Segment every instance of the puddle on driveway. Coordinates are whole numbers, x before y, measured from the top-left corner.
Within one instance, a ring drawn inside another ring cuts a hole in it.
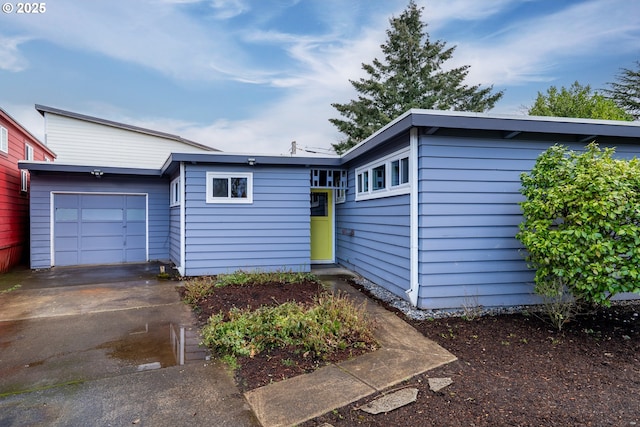
[[[163,367],[173,366],[177,364],[170,341],[170,323],[147,323],[142,325],[138,328],[130,331],[128,335],[116,340],[104,343],[97,347],[99,349],[105,349],[110,358],[118,359],[127,364]]]

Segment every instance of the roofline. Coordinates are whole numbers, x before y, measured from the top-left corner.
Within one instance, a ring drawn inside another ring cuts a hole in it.
[[[108,126],[144,134],[173,140],[208,151],[220,152],[220,150],[183,138],[177,135],[172,134],[113,121],[68,111],[52,107],[36,104],[35,109],[43,116],[47,113],[58,115],[84,121]]]
[[[45,172],[87,173],[99,171],[104,174],[123,175],[134,175],[157,176],[161,176],[160,170],[156,169],[129,168],[93,165],[62,164],[55,162],[25,161],[23,160],[18,162],[18,167],[21,169],[25,169],[30,171]]]
[[[0,107],[0,112],[10,120],[13,124],[15,126],[19,128],[26,133],[33,142],[37,144],[49,154],[54,158],[58,156],[52,150],[36,137],[19,122],[8,113],[7,111]]]
[[[411,109],[400,116],[342,155],[343,162],[347,162],[378,146],[384,142],[407,131],[413,127],[466,129],[471,130],[490,130],[512,132],[526,132],[573,135],[588,137],[609,136],[627,138],[640,138],[640,122],[570,118],[559,117],[503,115],[482,113],[415,109]]]
[[[163,174],[167,172],[173,163],[181,162],[196,163],[219,164],[267,165],[296,166],[340,167],[342,163],[340,157],[307,157],[289,156],[267,155],[240,154],[236,153],[223,153],[171,153],[160,170]]]

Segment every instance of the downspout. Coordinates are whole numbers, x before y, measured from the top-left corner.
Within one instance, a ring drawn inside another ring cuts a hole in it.
[[[411,183],[410,188],[410,288],[406,292],[412,305],[417,308],[419,293],[419,273],[418,275],[419,259],[418,218],[419,209],[418,208],[419,185],[418,174],[418,128],[413,126],[410,130],[410,179]]]
[[[186,186],[185,179],[185,171],[184,162],[180,162],[179,182],[180,184],[180,232],[180,264],[177,269],[181,276],[185,276],[186,272],[186,238],[185,234],[186,228],[186,209],[185,190]]]

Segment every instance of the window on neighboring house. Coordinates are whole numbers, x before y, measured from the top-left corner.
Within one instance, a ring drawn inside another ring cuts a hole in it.
[[[28,190],[28,171],[26,170],[21,170],[21,191],[23,192],[27,192]]]
[[[44,158],[46,162],[51,162],[51,161],[50,157],[49,157],[45,155],[45,156]]]
[[[25,143],[25,160],[30,161],[30,160],[34,160],[34,151],[33,147],[28,144]]]
[[[178,177],[171,181],[170,188],[170,206],[179,206],[181,201],[180,198],[180,178]]]
[[[8,130],[0,125],[0,151],[5,152],[3,153],[8,153]]]
[[[389,155],[356,169],[356,201],[403,194],[407,194],[410,190],[409,167],[409,149],[403,150]]]
[[[248,173],[207,172],[206,177],[206,203],[253,203],[253,173]]]

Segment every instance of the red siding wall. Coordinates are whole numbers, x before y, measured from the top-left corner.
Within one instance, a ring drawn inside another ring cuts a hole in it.
[[[0,108],[0,125],[8,130],[8,154],[0,150],[0,272],[4,272],[22,261],[28,252],[28,243],[29,237],[28,226],[29,222],[28,213],[29,202],[28,193],[21,191],[21,174],[17,164],[21,160],[26,160],[26,144],[30,145],[34,152],[34,160],[44,161],[47,156],[53,162],[55,155]]]

